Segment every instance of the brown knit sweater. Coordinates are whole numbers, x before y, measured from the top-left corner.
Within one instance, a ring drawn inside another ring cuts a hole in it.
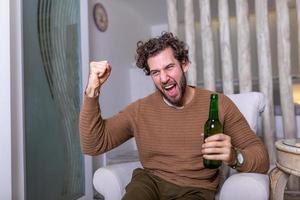
[[[82,151],[86,154],[93,155],[97,155],[105,152],[121,144],[130,138],[135,137],[142,166],[154,174],[172,183],[183,186],[189,186],[215,190],[219,183],[219,172],[215,169],[208,169],[204,168],[202,160],[201,147],[203,140],[201,134],[204,130],[204,124],[208,118],[210,97],[211,92],[201,89],[196,89],[195,95],[192,101],[182,109],[176,109],[169,106],[164,102],[161,95],[157,91],[150,95],[131,104],[121,112],[114,116],[105,120],[101,118],[100,107],[98,102],[98,98],[93,98],[85,97],[80,116],[80,135]],[[247,122],[233,102],[228,97],[219,94],[219,118],[224,127],[224,133],[231,136],[233,146],[241,149],[246,161],[239,171],[266,173],[269,167],[269,162],[267,152],[263,144],[259,139],[251,130]]]

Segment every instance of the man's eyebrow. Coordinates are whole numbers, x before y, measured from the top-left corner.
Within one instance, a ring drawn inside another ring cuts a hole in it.
[[[173,66],[176,64],[172,63],[171,63],[167,65],[163,68],[165,68],[171,66]]]
[[[154,71],[160,71],[157,69],[154,69],[150,70],[150,73]]]
[[[176,64],[174,63],[171,63],[167,64],[167,65],[162,68],[165,69],[168,67],[173,66]],[[153,69],[149,71],[151,72],[150,73],[153,71],[157,72],[155,71],[161,71],[158,69]]]

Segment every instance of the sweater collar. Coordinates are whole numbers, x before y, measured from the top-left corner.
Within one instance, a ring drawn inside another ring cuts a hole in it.
[[[183,106],[178,106],[171,104],[168,100],[163,97],[163,100],[167,105],[176,109],[182,109],[185,107]]]

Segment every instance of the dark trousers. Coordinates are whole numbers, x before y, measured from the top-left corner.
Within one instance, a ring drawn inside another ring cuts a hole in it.
[[[214,200],[215,191],[204,189],[192,187],[183,187],[173,184],[147,172],[146,170],[138,168],[134,170],[131,181],[126,187],[126,192],[122,199],[123,200]]]

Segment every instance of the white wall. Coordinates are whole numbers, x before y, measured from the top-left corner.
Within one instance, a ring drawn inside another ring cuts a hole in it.
[[[1,29],[0,34],[1,41],[0,50],[0,67],[1,71],[0,76],[0,131],[0,161],[1,165],[0,170],[0,199],[5,199],[9,200],[12,196],[12,181],[11,158],[11,81],[10,58],[11,57],[10,50],[10,0],[0,1],[0,25]]]
[[[130,69],[135,67],[135,56],[136,44],[138,40],[143,40],[149,38],[151,34],[150,26],[143,17],[135,10],[131,7],[129,3],[124,1],[98,0],[89,1],[89,8],[90,52],[90,60],[108,60],[112,65],[112,73],[108,80],[102,88],[100,99],[103,117],[107,117],[112,116],[120,111],[131,102],[130,91],[130,82],[129,73]],[[92,14],[93,12],[93,5],[97,2],[101,2],[106,9],[108,15],[109,23],[108,28],[106,32],[100,32],[96,27],[94,23]],[[104,164],[101,156],[99,156],[94,158],[94,170]],[[115,153],[127,148],[125,144],[123,146],[114,150]]]
[[[12,152],[12,199],[21,200],[25,199],[25,175],[24,171],[25,167],[24,160],[24,134],[23,101],[23,66],[22,53],[23,49],[22,40],[22,18],[23,20],[22,11],[22,0],[14,0],[10,1],[11,5],[11,32],[10,34],[11,38],[10,42],[11,52],[11,109],[12,128],[11,126]]]
[[[129,69],[133,67],[135,53],[135,49],[137,40],[146,38],[150,35],[149,28],[140,16],[136,16],[136,13],[130,9],[129,5],[128,5],[122,1],[100,0],[89,1],[90,17],[89,27],[90,33],[90,60],[108,60],[112,65],[112,73],[102,90],[101,97],[102,112],[103,116],[110,116],[118,112],[126,105],[130,102],[129,85]],[[108,28],[106,32],[101,32],[96,29],[92,16],[92,10],[95,2],[101,2],[107,10],[109,22]]]
[[[84,69],[88,68],[89,64],[89,26],[88,22],[89,22],[88,16],[89,18],[88,5],[88,0],[83,0],[85,1],[80,1],[80,23],[81,51],[81,55],[82,77],[82,83],[85,83],[88,75],[88,71]],[[77,200],[89,200],[93,198],[93,193],[92,178],[93,174],[92,157],[90,156],[85,155],[84,158],[85,180],[85,196]]]

